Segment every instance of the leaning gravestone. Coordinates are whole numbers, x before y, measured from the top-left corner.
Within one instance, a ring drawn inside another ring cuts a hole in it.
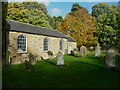
[[[36,63],[36,58],[31,52],[28,57],[29,57],[29,61],[31,65],[35,65]]]
[[[101,48],[98,44],[95,48],[95,56],[98,57],[101,55]]]
[[[57,54],[57,65],[64,65],[64,57],[62,53],[62,52],[59,51]]]
[[[109,68],[115,67],[115,51],[113,50],[108,50],[107,52],[106,59],[105,64],[106,62],[106,67]]]
[[[80,49],[80,55],[82,56],[86,56],[87,54],[87,48],[85,46],[81,46]]]

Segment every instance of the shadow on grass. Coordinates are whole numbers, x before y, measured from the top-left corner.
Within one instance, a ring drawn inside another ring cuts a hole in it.
[[[44,61],[53,65],[57,65],[49,60],[44,60]]]
[[[100,66],[93,64],[84,62],[78,61],[75,62],[80,62],[81,64],[85,64],[91,66],[97,67],[98,69],[105,70],[105,67],[104,66]]]
[[[87,57],[92,59],[96,60],[94,59],[101,60],[105,60],[106,57],[104,56],[97,57],[95,56],[89,56]]]
[[[120,68],[118,67],[113,68],[115,67],[111,68],[113,67],[110,68],[107,68],[105,65],[101,66],[99,66],[94,64],[82,62],[80,62],[80,63],[88,65],[93,66],[99,69],[99,70],[108,71],[118,72],[119,73],[120,72]],[[78,61],[77,60],[77,62],[78,62]]]

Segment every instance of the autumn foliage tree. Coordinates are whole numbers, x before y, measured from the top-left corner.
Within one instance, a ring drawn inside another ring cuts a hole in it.
[[[88,47],[91,46],[96,45],[97,43],[97,37],[95,36],[96,30],[96,22],[95,18],[90,15],[86,9],[80,6],[77,8],[74,4],[73,6],[70,13],[66,15],[66,16],[62,22],[56,25],[57,29],[64,33],[65,34],[70,36],[74,38],[77,42],[78,46],[84,45]],[[74,7],[76,8],[78,9],[74,9]],[[78,4],[77,5],[78,7]]]

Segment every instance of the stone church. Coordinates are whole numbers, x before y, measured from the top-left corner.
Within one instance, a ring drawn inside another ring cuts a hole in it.
[[[20,22],[12,20],[7,20],[6,28],[9,33],[8,47],[9,55],[9,62],[11,62],[13,64],[17,63],[21,63],[25,61],[25,60],[29,60],[28,56],[31,52],[36,58],[36,60],[47,59],[49,58],[48,53],[46,52],[51,51],[53,53],[53,57],[56,57],[57,53],[60,51],[64,54],[70,54],[70,51],[76,48],[77,46],[77,45],[76,41],[72,38],[61,33],[60,31],[56,30],[52,30],[38,26],[33,25]]]

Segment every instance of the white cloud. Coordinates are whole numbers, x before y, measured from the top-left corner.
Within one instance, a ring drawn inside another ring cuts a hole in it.
[[[50,5],[50,4],[49,0],[44,0],[40,1],[42,0],[36,0],[39,2],[46,5],[46,6]]]
[[[50,2],[39,2],[46,5],[44,6],[49,6],[50,4]]]
[[[55,8],[51,11],[55,14],[59,14],[63,11],[62,10],[58,8]]]

